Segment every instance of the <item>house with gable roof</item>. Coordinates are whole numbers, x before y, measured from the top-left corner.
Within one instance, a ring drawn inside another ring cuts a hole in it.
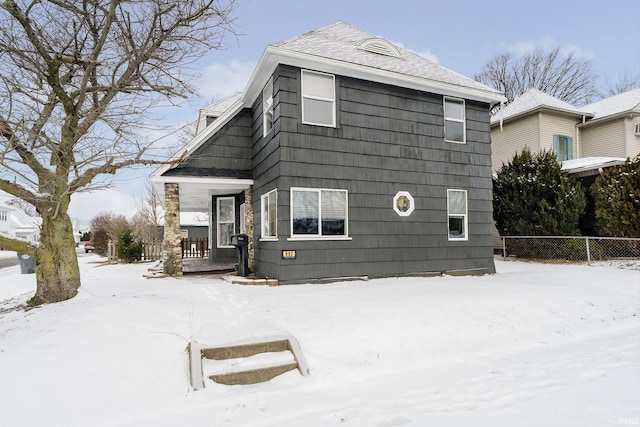
[[[13,238],[23,239],[32,243],[38,242],[40,237],[40,226],[42,221],[40,217],[32,217],[19,208],[0,198],[0,233]]]
[[[533,153],[544,150],[550,150],[554,152],[563,169],[575,178],[579,179],[585,189],[589,188],[603,169],[622,164],[628,156],[632,158],[640,153],[640,89],[631,90],[578,108],[536,89],[530,89],[495,114],[491,120],[492,160],[494,171],[498,170],[512,159],[514,155],[527,146]],[[580,228],[583,233],[593,235],[595,231],[595,206],[588,191],[586,212],[580,222]]]
[[[506,99],[498,92],[378,37],[343,22],[339,22],[267,47],[243,92],[200,111],[198,135],[166,164],[155,171],[150,178],[165,200],[165,233],[163,257],[165,272],[179,274],[179,212],[206,210],[210,211],[210,259],[231,260],[237,255],[230,236],[242,231],[249,236],[250,269],[258,275],[274,278],[285,284],[350,277],[375,277],[431,273],[481,274],[494,272],[492,240],[492,177],[489,110]]]

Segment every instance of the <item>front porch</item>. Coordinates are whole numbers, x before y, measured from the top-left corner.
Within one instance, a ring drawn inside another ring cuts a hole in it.
[[[182,258],[182,274],[219,274],[232,272],[236,270],[237,261],[225,260],[219,260],[213,261],[207,258]]]

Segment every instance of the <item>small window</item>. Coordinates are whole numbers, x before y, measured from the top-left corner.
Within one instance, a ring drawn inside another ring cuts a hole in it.
[[[2,210],[4,211],[0,211],[0,221],[7,221],[7,216],[8,218],[7,211]]]
[[[265,137],[272,130],[273,126],[273,78],[270,78],[263,90],[262,97],[263,95],[263,136]]]
[[[277,237],[277,190],[273,190],[261,196],[261,238],[273,238]]]
[[[336,120],[335,119],[335,79],[334,75],[302,70],[302,119],[303,123],[323,126],[335,127]]]
[[[414,211],[415,207],[414,199],[410,193],[405,191],[400,191],[394,196],[393,203],[393,207],[396,212],[399,216],[410,216],[413,211]]]
[[[466,139],[465,130],[465,104],[464,100],[444,97],[444,130],[445,140],[447,141],[459,143],[465,143]]]
[[[291,188],[291,237],[332,237],[347,236],[347,190],[313,189]]]
[[[448,231],[448,240],[467,240],[468,238],[467,228],[468,224],[467,203],[467,190],[450,190],[447,190]]]
[[[558,161],[573,160],[573,145],[572,138],[567,136],[561,135],[554,135],[554,144],[553,149],[555,154]]]
[[[231,244],[231,237],[235,232],[235,201],[234,197],[222,197],[217,199],[217,248],[234,248]]]

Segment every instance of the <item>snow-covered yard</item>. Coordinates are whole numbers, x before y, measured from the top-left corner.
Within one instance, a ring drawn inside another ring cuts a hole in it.
[[[637,264],[596,266],[529,263],[496,259],[498,275],[475,277],[403,278],[329,284],[271,287],[233,285],[206,276],[158,279],[142,278],[148,265],[100,265],[98,255],[80,257],[83,285],[78,296],[70,301],[29,310],[15,309],[30,297],[35,287],[35,275],[21,275],[19,266],[0,269],[0,426],[426,426],[618,426],[640,424],[640,271]],[[215,345],[246,338],[289,332],[297,338],[312,370],[309,377],[292,371],[266,383],[247,386],[225,386],[207,380],[205,390],[193,391],[189,385],[186,346],[189,340]]]

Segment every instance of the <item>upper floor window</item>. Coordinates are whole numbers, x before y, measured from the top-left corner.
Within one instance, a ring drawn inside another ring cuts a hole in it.
[[[448,231],[448,240],[468,240],[468,235],[467,231],[468,223],[467,200],[467,191],[465,190],[448,189],[447,194]]]
[[[273,190],[261,196],[261,238],[265,239],[277,237],[277,190]]]
[[[302,70],[302,123],[332,127],[336,127],[335,77],[333,75],[305,70]]]
[[[573,143],[572,138],[567,136],[561,135],[554,135],[553,150],[556,157],[558,161],[573,160]]]
[[[445,140],[447,141],[459,143],[465,143],[465,101],[460,99],[444,97],[444,130]]]
[[[291,188],[291,237],[332,237],[347,236],[347,190],[316,189],[302,188]]]
[[[7,211],[1,210],[0,211],[0,221],[7,221],[8,214]]]
[[[270,78],[264,88],[262,93],[263,99],[263,136],[266,136],[272,130],[273,126],[273,78]]]

